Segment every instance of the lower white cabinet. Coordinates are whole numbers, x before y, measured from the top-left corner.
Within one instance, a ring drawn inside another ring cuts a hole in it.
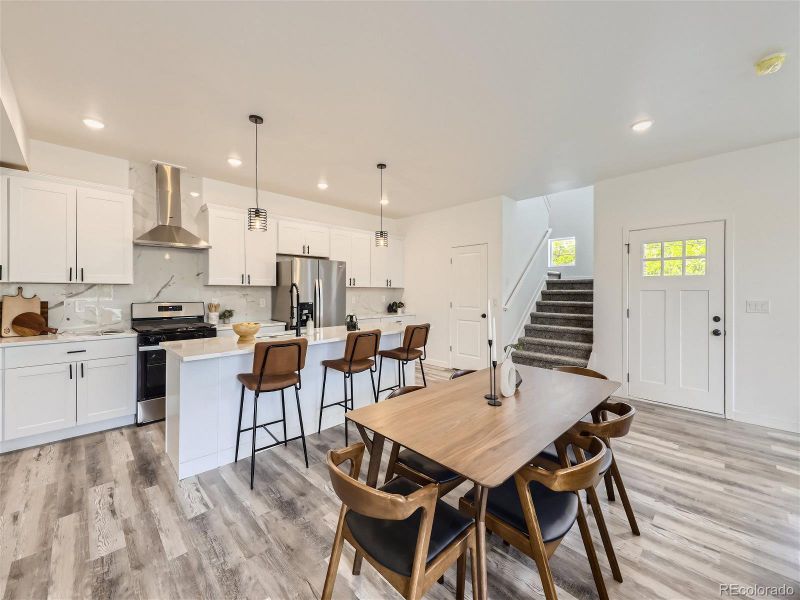
[[[136,413],[136,340],[132,337],[110,340],[102,340],[86,342],[41,344],[3,349],[4,374],[2,399],[3,407],[3,440],[7,441],[131,415]],[[64,437],[77,434],[67,432]]]
[[[4,439],[8,440],[70,427],[76,424],[76,400],[77,390],[75,376],[75,363],[63,363],[59,364],[32,366],[6,370],[4,388],[5,420],[5,432]]]
[[[75,364],[77,389],[76,415],[78,424],[90,423],[124,416],[135,412],[134,379],[135,368],[133,356],[117,357],[84,361]]]

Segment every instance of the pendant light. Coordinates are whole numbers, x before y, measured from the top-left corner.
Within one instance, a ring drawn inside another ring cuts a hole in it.
[[[388,247],[388,231],[383,229],[382,212],[383,214],[383,172],[386,168],[386,164],[380,163],[376,165],[380,172],[380,195],[379,199],[380,207],[380,229],[375,232],[375,243],[376,247]]]
[[[258,202],[259,189],[258,188],[258,126],[263,124],[263,117],[256,115],[250,115],[249,119],[255,126],[255,194],[256,198],[255,207],[248,208],[248,230],[253,231],[267,231],[268,217],[266,208],[260,208]]]

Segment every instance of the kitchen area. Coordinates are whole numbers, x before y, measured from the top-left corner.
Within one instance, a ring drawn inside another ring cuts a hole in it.
[[[208,375],[211,356],[226,368],[214,370],[224,385],[216,401],[236,412],[238,395],[235,373],[251,369],[254,341],[242,342],[233,327],[239,322],[257,323],[255,342],[304,336],[309,340],[309,368],[343,350],[348,327],[384,331],[381,348],[399,346],[403,328],[416,317],[403,306],[403,239],[394,235],[388,247],[375,247],[373,231],[339,225],[352,220],[347,213],[338,219],[313,221],[284,201],[284,213],[270,209],[266,231],[249,230],[247,208],[227,199],[254,189],[188,175],[182,168],[156,162],[129,164],[127,188],[56,175],[2,168],[0,174],[0,292],[4,296],[0,345],[1,400],[0,405],[0,453],[130,425],[143,426],[166,419],[167,447],[170,442],[169,408],[171,360],[175,359],[186,376],[177,395],[185,394],[188,382]],[[226,415],[198,410],[201,400],[173,420],[184,429],[196,418],[197,432],[209,443],[208,426],[220,427],[220,445],[211,454],[189,447],[173,465],[180,478],[230,461],[235,432]],[[309,429],[318,422],[319,377],[306,371],[302,413]],[[19,335],[12,325],[18,300],[26,307],[21,313],[43,315],[45,328],[40,335]],[[321,422],[322,430],[344,423],[343,411],[327,410]],[[383,387],[393,384],[398,374],[394,368],[383,373]],[[413,363],[407,366],[406,381],[414,381]],[[356,391],[356,404],[370,396]],[[298,426],[294,417],[287,424],[291,433]],[[341,386],[332,385],[329,394],[341,393]]]

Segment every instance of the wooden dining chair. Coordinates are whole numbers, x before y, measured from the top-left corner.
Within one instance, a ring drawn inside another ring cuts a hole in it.
[[[358,442],[346,448],[327,452],[327,465],[333,488],[342,503],[322,595],[323,600],[332,596],[343,546],[345,540],[360,554],[406,599],[419,599],[453,563],[457,563],[457,580],[456,595],[459,600],[464,598],[467,550],[470,555],[473,598],[476,592],[477,576],[475,522],[438,498],[436,485],[420,486],[400,476],[377,490],[358,481],[365,445]],[[346,461],[350,461],[349,475],[339,467]],[[354,576],[361,568],[354,565]]]
[[[591,489],[600,481],[602,464],[606,451],[603,441],[595,436],[582,436],[569,430],[555,441],[560,457],[571,449],[579,461],[576,465],[552,469],[553,462],[535,459],[498,487],[489,491],[486,508],[485,527],[519,550],[533,559],[537,565],[545,596],[549,600],[556,600],[557,595],[548,560],[577,520],[596,587],[601,600],[607,600],[608,596],[579,493],[584,490]],[[469,514],[475,514],[474,490],[460,499],[460,509]],[[586,459],[586,453],[592,453],[592,458]]]
[[[640,531],[615,458],[610,442],[611,438],[621,438],[628,434],[637,410],[632,405],[619,401],[607,400],[591,412],[592,419],[590,424],[586,419],[576,424],[581,432],[600,437],[611,451],[611,459],[609,463],[609,468],[605,470],[604,476],[608,501],[615,501],[614,485],[615,483],[633,534],[639,536]],[[556,370],[595,378],[608,379],[604,375],[594,370],[578,367],[556,367]]]
[[[388,482],[397,475],[404,477],[420,485],[437,484],[439,497],[442,497],[460,485],[465,479],[458,474],[410,449],[403,449],[399,443],[393,442],[387,467],[385,481]],[[392,392],[386,400],[419,390],[425,386],[405,386]]]

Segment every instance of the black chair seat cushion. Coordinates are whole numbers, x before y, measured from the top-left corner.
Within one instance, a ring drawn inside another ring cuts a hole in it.
[[[531,482],[529,486],[531,490],[534,506],[544,542],[548,542],[560,539],[565,536],[572,526],[577,518],[578,510],[578,496],[572,492],[555,492],[537,482]],[[489,490],[487,502],[487,512],[527,535],[528,531],[513,476],[499,486]],[[471,489],[465,496],[466,500],[473,501],[473,491]]]
[[[349,510],[346,515],[345,520],[354,538],[365,551],[382,565],[395,572],[405,576],[411,575],[413,561],[421,519],[421,510],[417,511],[408,518],[400,521],[371,518]],[[439,500],[436,505],[426,564],[433,560],[473,523],[473,519],[464,515],[448,504]],[[418,490],[420,486],[405,478],[397,477],[379,489],[388,492],[405,496]]]
[[[425,457],[409,449],[404,449],[399,452],[397,461],[413,470],[426,476],[439,483],[446,483],[454,480],[460,477],[458,474],[448,469],[440,464]]]
[[[555,444],[550,444],[541,452],[540,456],[556,463],[561,464]],[[601,461],[601,473],[604,474],[610,469],[613,457],[612,450],[608,447]],[[574,465],[578,463],[577,459],[575,455],[573,446],[567,446],[567,455],[570,461],[570,464]],[[592,453],[584,450],[584,455],[587,461],[595,455]]]

